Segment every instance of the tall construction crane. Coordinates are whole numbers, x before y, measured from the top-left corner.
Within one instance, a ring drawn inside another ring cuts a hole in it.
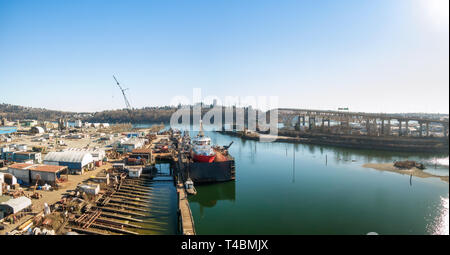
[[[117,85],[120,89],[123,95],[127,110],[130,117],[130,121],[132,121],[132,109],[130,104],[126,96],[125,91],[129,89],[128,88],[124,89],[122,87],[114,75],[113,76],[114,80],[115,80]]]

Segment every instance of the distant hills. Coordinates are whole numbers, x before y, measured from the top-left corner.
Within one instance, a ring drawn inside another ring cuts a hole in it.
[[[49,110],[42,108],[25,107],[21,106],[6,104],[1,103],[0,106],[0,116],[5,117],[9,120],[25,119],[48,120],[57,120],[60,116],[73,115],[74,113],[59,111]]]
[[[11,121],[27,119],[31,119],[51,121],[55,121],[59,118],[66,118],[69,120],[75,120],[79,119],[83,121],[92,122],[124,123],[130,123],[130,118],[126,109],[108,110],[93,113],[81,112],[70,112],[51,110],[40,108],[27,107],[2,103],[0,106],[0,118],[5,117]],[[166,123],[170,122],[171,115],[178,109],[176,107],[166,106],[160,107],[146,107],[139,109],[133,109],[132,114],[133,118],[131,122],[136,123],[155,123],[162,122]],[[411,117],[414,116],[426,117],[435,119],[436,118],[448,117],[448,114],[413,113],[396,113],[399,115]]]
[[[126,123],[130,122],[130,118],[126,109],[110,110],[93,113],[85,113],[69,112],[50,110],[42,108],[37,108],[20,106],[8,104],[0,104],[0,117],[5,117],[11,121],[29,119],[52,121],[56,121],[60,118],[66,118],[69,120],[74,120],[79,119],[83,121],[94,122],[122,123]],[[132,122],[135,123],[164,122],[169,122],[171,116],[178,108],[164,106],[166,107],[147,107],[140,109],[133,109],[132,112],[133,118]]]

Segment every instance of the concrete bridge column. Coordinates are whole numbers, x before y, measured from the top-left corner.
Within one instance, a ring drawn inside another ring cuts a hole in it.
[[[346,124],[347,134],[351,134],[350,121],[350,117],[347,117],[347,121],[346,119],[347,123]]]
[[[409,129],[408,120],[406,120],[405,123],[405,132],[406,136],[409,136]]]
[[[429,134],[429,122],[427,122],[426,125],[426,135],[428,138]]]
[[[388,119],[388,125],[387,129],[388,127],[387,134],[389,137],[391,134],[391,119]]]
[[[368,119],[366,119],[366,123],[367,135],[370,135],[370,120]]]
[[[444,137],[447,137],[448,126],[445,124],[443,124],[443,127]]]
[[[381,135],[385,136],[383,135],[385,135],[384,128],[384,119],[381,119]]]
[[[419,135],[421,138],[423,135],[423,123],[421,122],[419,122],[420,127],[419,130],[420,128]]]
[[[311,130],[315,125],[315,117],[309,117],[309,129]]]
[[[399,136],[402,136],[402,122],[403,121],[399,120]]]

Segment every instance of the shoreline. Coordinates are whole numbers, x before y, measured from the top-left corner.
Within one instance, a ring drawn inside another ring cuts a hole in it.
[[[249,140],[258,140],[266,138],[270,138],[276,142],[308,144],[332,146],[357,149],[364,149],[386,151],[417,152],[434,153],[443,153],[448,152],[448,140],[440,138],[433,138],[389,137],[354,136],[350,135],[335,135],[316,133],[318,134],[300,134],[296,137],[290,136],[286,136],[281,133],[276,136],[272,136],[267,134],[256,133],[246,134],[242,132],[218,131],[220,133]]]
[[[425,172],[424,171],[417,168],[407,169],[403,170],[399,169],[394,166],[394,163],[367,163],[362,165],[363,166],[361,167],[374,169],[380,171],[385,171],[397,173],[404,175],[410,175],[415,177],[426,178],[435,177],[433,178],[438,178],[445,182],[449,183],[449,176],[440,176],[432,174]]]

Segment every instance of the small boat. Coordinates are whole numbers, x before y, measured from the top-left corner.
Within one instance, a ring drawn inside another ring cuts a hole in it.
[[[186,191],[189,195],[196,195],[197,193],[196,189],[195,189],[193,181],[192,181],[189,177],[185,183],[185,187]]]

